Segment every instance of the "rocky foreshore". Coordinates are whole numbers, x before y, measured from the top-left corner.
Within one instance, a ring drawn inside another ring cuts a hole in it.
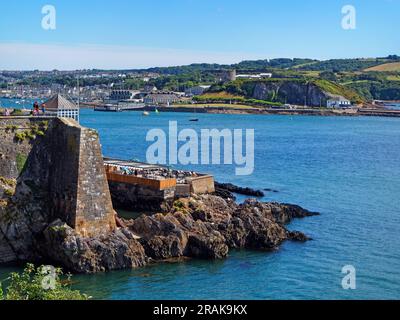
[[[74,230],[61,221],[56,221],[46,228],[41,246],[41,252],[46,259],[61,265],[72,271],[82,273],[92,273],[118,269],[139,267],[156,262],[171,259],[184,258],[219,259],[227,257],[230,249],[245,249],[276,250],[285,240],[306,241],[310,238],[299,231],[290,231],[284,226],[295,218],[302,218],[318,214],[294,205],[274,203],[263,203],[253,199],[248,200],[241,204],[212,195],[201,195],[175,201],[173,208],[169,213],[144,215],[134,220],[117,219],[118,229],[109,234],[94,238],[84,238],[76,234]]]
[[[317,214],[294,205],[271,203],[263,203],[253,199],[238,205],[233,199],[231,191],[257,195],[257,190],[229,185],[219,186],[219,190],[226,190],[215,194],[191,194],[179,199],[172,197],[171,202],[161,214],[158,209],[133,220],[124,220],[115,213],[97,132],[83,127],[66,118],[45,119],[23,118],[0,119],[0,264],[31,262],[39,264],[53,264],[76,273],[90,273],[143,266],[161,261],[190,258],[213,259],[225,258],[231,249],[243,249],[276,250],[284,240],[305,241],[310,238],[300,232],[290,231],[284,226],[295,218],[300,218]],[[144,198],[150,205],[152,199]]]

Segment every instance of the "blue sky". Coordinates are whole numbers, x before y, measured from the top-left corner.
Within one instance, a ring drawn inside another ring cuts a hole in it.
[[[0,24],[0,69],[39,69],[114,68],[130,68],[186,64],[194,62],[208,62],[231,63],[247,59],[260,59],[280,57],[306,57],[322,59],[352,57],[369,57],[400,53],[400,0],[228,0],[154,0],[150,1],[132,0],[86,0],[82,1],[74,0],[17,0],[2,2]],[[342,6],[351,4],[356,8],[356,30],[345,30],[341,28]],[[43,5],[52,4],[56,9],[56,30],[44,30],[41,26]]]

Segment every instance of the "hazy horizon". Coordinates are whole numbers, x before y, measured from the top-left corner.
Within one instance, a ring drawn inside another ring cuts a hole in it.
[[[231,2],[227,0],[211,1],[175,0],[146,2],[140,1],[116,0],[112,3],[104,0],[72,1],[51,0],[47,4],[37,0],[20,0],[3,4],[0,25],[0,70],[69,70],[92,69],[117,70],[184,65],[195,63],[209,63],[230,64],[242,61],[288,57],[308,58],[326,60],[334,58],[379,57],[400,52],[399,25],[397,14],[400,10],[400,0],[353,0],[350,4],[354,10],[354,29],[343,28],[348,3],[338,0],[323,2],[316,0],[301,2],[294,0],[268,1],[260,0]],[[55,9],[52,14],[47,5]]]
[[[202,60],[194,61],[190,62],[188,58],[182,60],[184,61],[187,60],[186,63],[177,63],[175,64],[161,63],[157,65],[129,66],[116,68],[92,67],[77,68],[73,69],[57,68],[43,69],[39,68],[23,69],[0,69],[0,71],[10,71],[8,72],[19,71],[23,72],[36,71],[49,72],[57,70],[62,72],[77,71],[90,70],[113,71],[118,71],[143,70],[155,68],[172,67],[176,67],[187,66],[195,64],[209,64],[230,65],[234,65],[244,61],[267,60],[275,59],[279,58],[298,59],[311,59],[321,61],[325,61],[335,59],[369,59],[382,58],[386,57],[390,55],[396,55],[400,54],[396,52],[388,53],[383,55],[369,56],[349,56],[331,57],[323,58],[303,56],[295,56],[297,55],[289,56],[263,57],[244,57],[242,58],[238,57],[237,59],[229,61],[223,60],[225,61],[207,60],[209,61]],[[0,42],[0,52],[4,47]],[[92,50],[96,47],[90,46],[90,50]],[[167,52],[172,49],[165,49],[165,52]],[[101,48],[107,48],[105,45]],[[53,48],[57,48],[56,44]],[[33,47],[38,45],[32,45]],[[62,49],[66,49],[63,46]],[[60,55],[55,55],[58,57]]]

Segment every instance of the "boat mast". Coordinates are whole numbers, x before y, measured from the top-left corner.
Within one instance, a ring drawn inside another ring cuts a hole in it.
[[[77,84],[78,96],[78,100],[77,105],[79,110],[80,98],[80,94],[79,79],[79,74],[77,77]]]

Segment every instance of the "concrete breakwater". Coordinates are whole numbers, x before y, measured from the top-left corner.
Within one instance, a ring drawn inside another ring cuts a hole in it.
[[[113,182],[121,195],[135,194],[135,184],[128,183],[129,188],[123,189],[120,184],[128,181],[111,181],[109,187],[97,132],[80,126],[72,120],[55,118],[51,119],[22,117],[18,118],[0,118],[0,263],[11,263],[28,261],[55,264],[75,272],[87,273],[142,266],[155,261],[184,257],[216,259],[226,257],[230,248],[250,248],[271,250],[276,248],[285,240],[305,241],[309,238],[299,232],[290,232],[284,226],[294,218],[308,216],[316,214],[296,206],[276,203],[266,203],[250,200],[241,205],[211,194],[191,191],[183,196],[175,191],[168,208],[161,214],[154,211],[135,220],[125,220],[117,216],[113,208],[112,198]],[[143,202],[153,202],[151,198],[141,198]]]

